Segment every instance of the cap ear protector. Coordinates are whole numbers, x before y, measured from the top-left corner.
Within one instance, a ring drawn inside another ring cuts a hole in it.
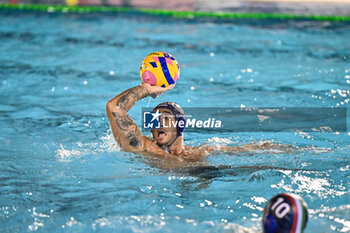
[[[181,136],[182,135],[186,125],[186,121],[185,117],[181,116],[180,116],[178,120],[177,129],[177,136]],[[183,123],[180,123],[181,122]]]
[[[294,194],[287,193],[283,193],[275,196],[268,202],[264,209],[263,218],[263,225],[264,233],[303,233],[307,223],[308,217],[307,205],[303,199],[299,196]]]
[[[157,110],[155,109],[164,108],[170,110],[175,117],[175,119],[177,122],[177,137],[181,136],[182,135],[186,125],[186,118],[185,118],[183,109],[177,104],[173,102],[166,102],[159,104],[155,107],[153,111]],[[182,122],[184,123],[179,123]]]

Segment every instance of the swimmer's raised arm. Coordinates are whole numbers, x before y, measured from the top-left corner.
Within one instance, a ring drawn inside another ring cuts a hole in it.
[[[106,107],[107,115],[110,121],[112,131],[115,138],[118,143],[123,150],[128,151],[144,151],[145,140],[149,140],[146,137],[142,136],[141,132],[136,124],[133,120],[127,113],[135,104],[137,101],[149,96],[155,97],[160,94],[172,89],[175,85],[171,85],[165,88],[160,87],[156,86],[152,86],[148,84],[142,84],[142,85],[131,88],[123,92],[108,102]]]

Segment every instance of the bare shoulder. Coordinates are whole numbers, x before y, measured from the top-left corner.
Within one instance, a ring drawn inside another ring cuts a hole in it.
[[[198,149],[201,147],[185,146],[184,145],[185,149],[184,152],[180,155],[174,155],[169,153],[157,144],[156,143],[155,141],[148,138],[144,136],[143,138],[144,142],[144,148],[143,152],[147,152],[147,155],[151,155],[171,161],[199,161],[204,158],[207,154],[205,150],[203,149]]]
[[[142,139],[144,144],[143,145],[143,151],[146,152],[159,156],[163,156],[162,157],[169,155],[169,153],[161,148],[154,140],[147,138],[149,137],[143,136]]]

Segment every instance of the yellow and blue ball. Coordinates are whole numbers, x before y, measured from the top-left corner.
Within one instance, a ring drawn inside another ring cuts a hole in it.
[[[164,52],[153,52],[146,57],[143,61],[140,68],[140,74],[142,83],[148,83],[153,86],[167,87],[168,86],[176,83],[180,75],[180,71],[178,63],[174,56],[168,53]]]

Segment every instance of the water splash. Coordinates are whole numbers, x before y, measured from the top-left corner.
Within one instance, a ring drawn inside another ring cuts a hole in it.
[[[214,137],[213,138],[209,138],[208,140],[208,144],[219,147],[222,146],[226,146],[230,144],[235,143],[228,138],[224,138]]]
[[[108,129],[106,133],[102,136],[99,138],[99,142],[93,143],[86,143],[78,142],[70,149],[65,149],[69,146],[64,146],[61,142],[60,147],[61,148],[56,151],[56,157],[60,159],[64,159],[71,158],[75,156],[83,156],[87,154],[92,154],[97,155],[106,152],[110,153],[111,152],[120,151],[120,147],[119,146],[116,142],[113,136],[111,129]]]

